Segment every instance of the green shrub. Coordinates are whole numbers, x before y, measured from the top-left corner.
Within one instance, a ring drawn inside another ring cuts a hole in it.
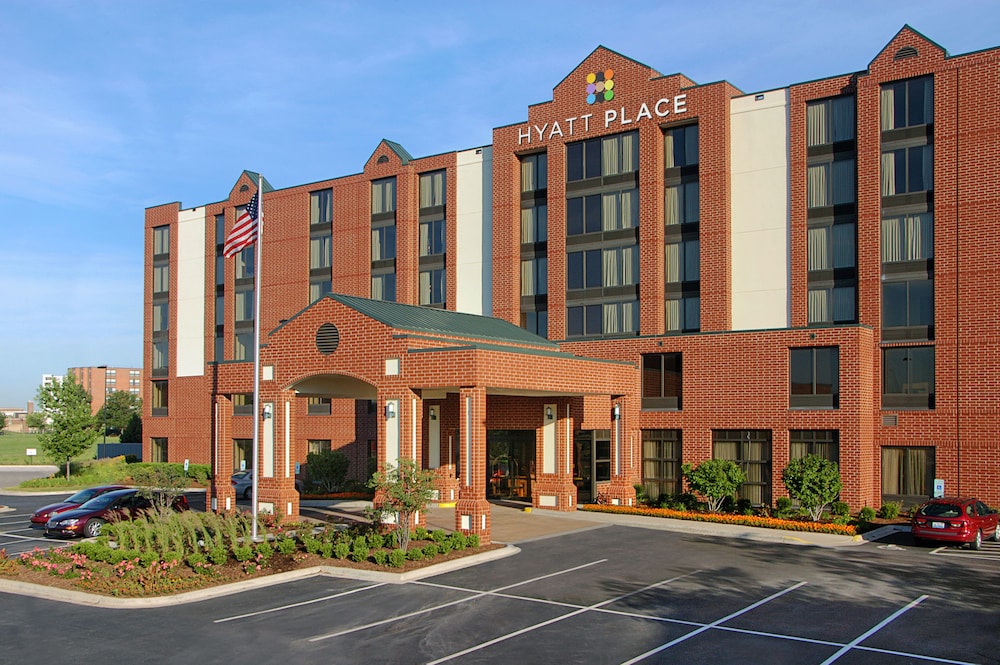
[[[834,524],[841,525],[848,525],[850,522],[850,515],[835,515],[832,520]]]
[[[350,463],[348,458],[343,452],[334,450],[325,450],[320,452],[308,453],[307,458],[307,469],[310,480],[318,484],[324,492],[333,493],[340,490],[347,475]]]
[[[441,529],[434,529],[430,534],[430,539],[439,544],[448,538],[448,534],[445,530]]]
[[[374,530],[368,533],[368,541],[370,548],[375,549],[379,549],[385,547],[385,539],[383,535],[379,532]]]
[[[309,536],[302,536],[302,542],[307,552],[311,554],[318,554],[323,544],[320,539]]]
[[[406,559],[413,561],[420,561],[424,559],[424,553],[422,549],[418,547],[415,547],[408,550],[406,554]]]
[[[236,560],[242,563],[250,560],[254,554],[254,550],[252,546],[248,545],[238,545],[233,548],[233,553]]]
[[[708,507],[710,512],[720,512],[724,499],[733,497],[740,486],[746,479],[745,472],[732,460],[710,459],[701,463],[696,467],[689,463],[682,464],[682,473],[690,488],[707,499]]]
[[[847,516],[850,514],[850,510],[849,506],[846,502],[840,501],[836,501],[831,504],[830,511],[831,515],[836,516]]]
[[[792,513],[793,507],[793,502],[791,498],[782,496],[776,499],[775,504],[775,516],[783,518],[788,516]]]
[[[374,551],[372,555],[375,563],[380,566],[386,565],[388,560],[389,554],[390,553],[383,549],[379,549]]]
[[[351,552],[351,556],[352,560],[359,563],[367,560],[370,551],[368,546],[366,537],[362,536],[359,536],[355,538]]]
[[[459,532],[455,532],[448,538],[452,544],[452,548],[457,551],[464,550],[467,544],[465,535]]]
[[[400,568],[404,565],[406,558],[406,553],[404,550],[397,548],[388,553],[388,562],[391,567]]]
[[[293,538],[285,537],[281,537],[276,541],[277,549],[282,555],[290,555],[294,553],[296,549],[296,543]]]
[[[339,559],[345,558],[349,553],[349,546],[345,543],[339,543],[335,546],[333,542],[322,542],[320,549],[320,555],[325,558],[332,558],[335,554],[335,548]]]
[[[445,554],[453,550],[454,549],[450,538],[444,540],[437,544],[440,553]]]
[[[203,552],[193,552],[188,554],[185,561],[188,566],[198,572],[205,572],[208,565],[209,565],[207,557]]]
[[[466,540],[468,547],[475,549],[480,547],[480,536],[477,534],[470,534]]]
[[[430,558],[437,556],[439,552],[439,548],[437,544],[433,543],[429,543],[423,547],[425,557]]]
[[[899,517],[901,509],[901,504],[897,502],[888,502],[883,504],[879,510],[878,516],[884,519],[895,519]]]
[[[739,499],[735,505],[734,512],[738,514],[745,515],[753,515],[753,505],[749,499]]]
[[[866,506],[859,511],[859,520],[866,522],[870,522],[877,516],[875,511],[872,507]]]
[[[818,521],[828,505],[835,501],[842,488],[842,483],[838,464],[818,455],[808,454],[803,457],[790,460],[782,473],[782,480],[790,494],[809,515],[813,521]]]
[[[166,552],[162,557],[162,561],[168,563],[173,562],[180,563],[184,561],[185,557],[183,552],[175,550]]]
[[[265,541],[256,544],[254,549],[257,555],[259,555],[262,561],[267,561],[273,556],[274,548],[271,543],[265,540]]]
[[[417,526],[414,530],[413,534],[413,538],[417,540],[427,540],[429,536],[429,532],[426,528],[421,526]]]

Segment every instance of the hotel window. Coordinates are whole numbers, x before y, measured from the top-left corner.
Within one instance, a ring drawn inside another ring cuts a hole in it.
[[[376,215],[395,212],[396,208],[396,177],[373,181],[371,186],[372,200],[371,214]]]
[[[250,290],[242,290],[235,293],[235,323],[252,322],[254,317],[254,291]]]
[[[682,388],[683,384],[682,361],[682,354],[678,352],[673,353],[647,354],[642,355],[642,409],[682,409]]]
[[[154,376],[167,376],[169,367],[169,343],[166,339],[161,341],[154,341],[152,347],[152,372]]]
[[[328,294],[332,292],[332,281],[329,279],[323,279],[319,280],[311,280],[310,285],[309,300],[310,304],[315,302]]]
[[[547,338],[548,334],[548,312],[545,308],[538,310],[522,310],[520,314],[520,327],[539,336]]]
[[[251,470],[254,468],[253,447],[253,439],[233,439],[233,456],[234,470]]]
[[[168,438],[153,437],[150,439],[151,447],[151,462],[156,463],[167,463],[169,459],[168,454]]]
[[[170,231],[169,226],[161,226],[153,228],[153,256],[156,257],[169,255],[170,251]]]
[[[151,381],[151,404],[153,416],[168,416],[168,404],[169,400],[168,381]]]
[[[935,352],[933,346],[918,346],[916,347],[890,347],[882,349],[882,409],[900,408],[923,409],[935,409]]]
[[[545,191],[547,188],[547,153],[542,152],[520,157],[521,179],[521,193]]]
[[[152,319],[152,332],[163,332],[169,330],[169,305],[165,302],[154,302],[152,309],[153,316]]]
[[[581,305],[567,308],[567,319],[568,337],[631,334],[638,332],[639,318],[639,309],[637,300],[605,303]]]
[[[445,171],[442,170],[419,175],[419,208],[424,209],[442,207],[445,205]]]
[[[224,360],[224,325],[225,321],[224,298],[224,294],[217,290],[215,300],[215,360],[218,362]]]
[[[547,205],[541,205],[521,209],[521,245],[547,242]]]
[[[242,250],[235,255],[235,280],[252,280],[254,276],[255,247],[253,245]]]
[[[446,272],[443,268],[433,270],[419,272],[418,278],[419,294],[419,304],[426,305],[444,306],[446,298]]]
[[[225,317],[225,272],[226,260],[223,254],[226,235],[225,230],[225,214],[216,214],[215,219],[215,310],[214,361],[219,362],[224,360],[224,345],[225,335],[224,331]]]
[[[169,289],[169,264],[157,265],[154,262],[153,271],[153,294],[167,293]]]
[[[327,397],[308,397],[307,400],[308,405],[307,410],[308,415],[331,415],[331,398]]]
[[[790,436],[789,459],[799,459],[811,454],[839,464],[839,457],[838,432],[834,430],[790,430]]]
[[[391,260],[396,258],[396,228],[394,224],[391,225],[373,227],[371,233],[372,238],[371,245],[371,261],[376,261]]]
[[[928,340],[933,338],[934,316],[934,279],[919,278],[884,280],[882,284],[882,340],[919,339]]]
[[[543,257],[539,258],[531,259],[521,261],[521,296],[534,296],[547,294],[547,258]]]
[[[327,439],[310,439],[306,442],[308,446],[307,450],[307,454],[320,454],[324,452],[329,452],[331,449],[331,440]]]
[[[698,181],[668,185],[665,189],[665,224],[671,225],[695,223],[700,221],[700,186]]]
[[[753,430],[713,430],[713,458],[734,461],[746,473],[746,480],[737,491],[737,499],[750,501],[752,506],[769,506],[771,502],[771,437],[769,431]]]
[[[253,397],[253,393],[240,393],[231,395],[233,415],[239,416],[254,415]]]
[[[667,332],[696,332],[700,330],[700,295],[683,295],[679,297],[668,297],[665,301],[665,327]]]
[[[598,482],[611,481],[612,465],[612,450],[610,436],[610,430],[594,430],[594,480]]]
[[[856,122],[855,97],[851,95],[807,103],[807,143],[808,147],[833,144],[844,141],[854,141],[856,137]]]
[[[328,229],[319,232],[313,231],[310,238],[310,266],[309,303],[315,302],[332,290],[331,270],[332,260],[332,232]]]
[[[310,193],[310,225],[323,225],[332,223],[332,190],[327,189]]]
[[[252,330],[248,332],[237,332],[234,337],[234,360],[252,360],[254,352],[253,334]]]
[[[588,233],[598,233],[603,229],[602,216],[602,201],[600,195],[590,195],[583,197],[575,197],[567,200],[567,236],[573,236]]]
[[[609,247],[601,249],[592,249],[568,253],[567,260],[567,289],[574,290],[609,287],[629,286],[638,283],[638,245],[630,245],[621,247]]]
[[[844,223],[824,223],[811,225],[808,229],[808,271],[825,271],[856,267],[856,230],[855,225],[853,221]]]
[[[700,241],[696,239],[665,244],[665,262],[666,274],[665,278],[667,283],[696,282],[700,280]]]
[[[790,387],[789,407],[794,408],[825,409],[839,409],[839,347],[790,348],[789,365]]]
[[[664,131],[664,142],[665,168],[672,168],[696,165],[699,163],[699,129],[697,124],[669,128]]]
[[[654,501],[661,497],[672,496],[682,492],[681,459],[682,461],[681,430],[642,430],[642,480],[644,493]]]
[[[881,160],[882,196],[889,196],[930,191],[934,188],[933,178],[934,174],[933,146],[925,144],[900,147],[892,150],[883,150]]]
[[[856,286],[840,286],[814,287],[811,282],[808,291],[808,321],[810,325],[821,324],[851,323],[856,322]]]
[[[381,300],[393,302],[396,300],[396,277],[395,273],[386,273],[388,274],[373,275],[371,279],[371,298],[377,300]]]
[[[933,99],[933,77],[925,77],[884,84],[881,89],[880,103],[881,131],[888,131],[908,127],[932,124],[934,120],[933,115],[934,106]]]
[[[446,253],[446,226],[444,218],[431,221],[420,222],[419,229],[419,255],[422,257],[440,255]]]
[[[881,238],[882,246],[882,264],[918,261],[927,261],[933,258],[933,213],[923,212],[887,217],[882,220]]]
[[[571,182],[605,176],[611,176],[639,171],[639,138],[637,130],[612,136],[566,144],[567,180]]]
[[[856,203],[856,163],[853,156],[849,158],[834,159],[822,163],[809,165],[807,171],[807,204],[809,208],[825,207]]]
[[[921,503],[932,494],[933,480],[935,476],[935,449],[931,447],[883,447],[881,456],[882,494],[882,502],[899,501],[909,504]]]

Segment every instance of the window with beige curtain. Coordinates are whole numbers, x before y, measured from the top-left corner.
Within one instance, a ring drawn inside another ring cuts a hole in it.
[[[927,260],[933,257],[933,213],[927,212],[886,218],[882,220],[882,263],[909,261]]]
[[[520,242],[523,244],[529,244],[547,241],[547,205],[539,205],[528,208],[521,209],[521,233]]]
[[[310,193],[310,224],[312,225],[332,223],[332,190],[328,189]]]
[[[699,147],[698,124],[667,128],[664,133],[664,144],[665,168],[671,168],[698,164],[699,160],[698,151]]]
[[[441,206],[445,205],[444,196],[445,172],[443,170],[419,175],[419,208],[427,208]]]

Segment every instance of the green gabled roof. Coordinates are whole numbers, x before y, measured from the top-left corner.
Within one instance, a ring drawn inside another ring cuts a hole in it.
[[[249,177],[254,183],[257,183],[260,177],[260,173],[253,172],[248,170],[244,170],[243,173]],[[271,185],[266,178],[263,178],[262,182],[263,188],[264,193],[275,191]]]
[[[443,334],[452,336],[545,347],[558,350],[558,345],[510,323],[496,318],[419,306],[408,305],[339,294],[330,294],[326,296],[394,329],[421,332]]]
[[[402,165],[406,165],[414,159],[401,144],[387,139],[383,139],[383,142],[400,158]]]

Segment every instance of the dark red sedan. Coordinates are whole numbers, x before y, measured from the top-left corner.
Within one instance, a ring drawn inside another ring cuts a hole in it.
[[[152,501],[140,494],[140,490],[134,488],[107,492],[98,496],[75,508],[54,514],[46,524],[45,532],[46,536],[67,537],[74,537],[78,536],[95,537],[99,535],[104,524],[110,521],[130,520],[153,509]],[[180,511],[188,509],[187,499],[183,495],[177,497],[173,503],[174,510]]]
[[[35,524],[45,525],[54,513],[76,507],[101,494],[111,491],[123,489],[129,489],[125,485],[105,485],[88,488],[79,491],[60,502],[47,505],[36,510],[31,517],[30,521]]]
[[[963,544],[968,543],[971,549],[980,550],[982,541],[987,538],[1000,542],[1000,517],[997,512],[975,498],[963,497],[934,498],[919,507],[914,513],[911,524],[911,532],[916,542],[931,541],[955,544]]]

